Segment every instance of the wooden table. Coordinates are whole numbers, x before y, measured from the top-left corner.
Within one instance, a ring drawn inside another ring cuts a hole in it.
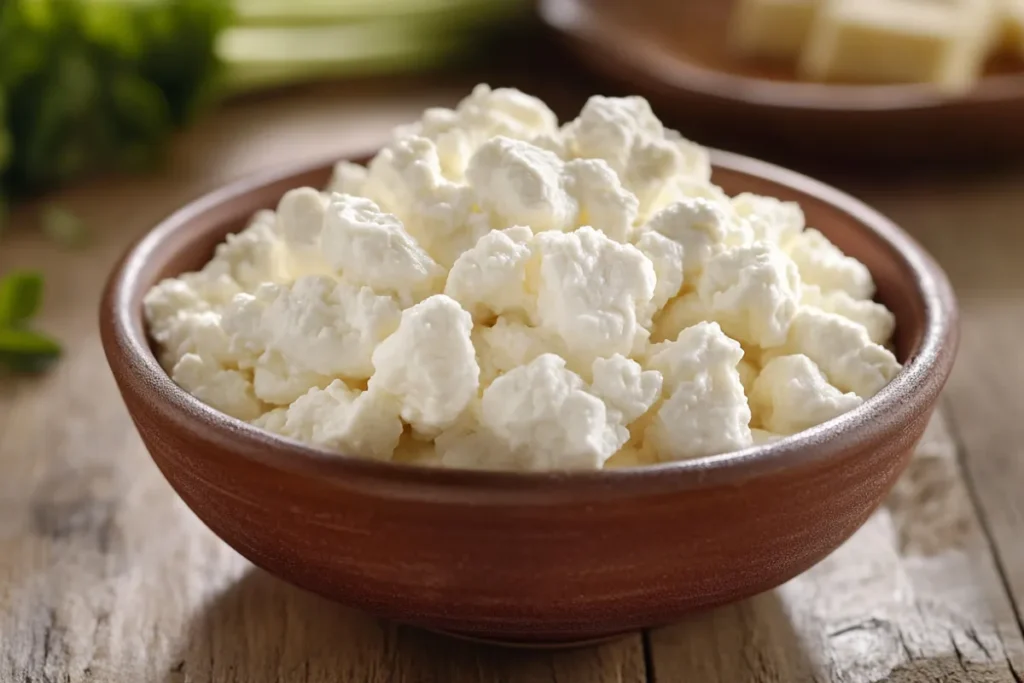
[[[185,135],[161,174],[86,183],[52,198],[81,215],[93,230],[93,245],[80,251],[61,251],[24,225],[0,241],[0,272],[15,266],[45,270],[49,291],[40,326],[66,341],[67,356],[49,375],[0,383],[0,683],[104,681],[134,683],[307,681],[542,682],[870,682],[974,681],[1020,683],[1024,680],[1024,362],[1024,170],[912,180],[827,177],[879,207],[920,238],[946,266],[962,299],[964,336],[959,362],[942,407],[908,471],[885,505],[854,538],[826,561],[777,590],[663,628],[597,647],[564,652],[507,651],[459,642],[372,619],[298,590],[256,570],[211,534],[174,495],[146,454],[126,414],[102,356],[95,321],[101,283],[124,246],[175,207],[218,184],[264,166],[371,147],[395,124],[407,120],[428,104],[451,103],[469,88],[464,81],[446,85],[318,89],[231,105]],[[561,97],[578,107],[584,85]],[[25,206],[14,217],[28,224],[35,207]]]

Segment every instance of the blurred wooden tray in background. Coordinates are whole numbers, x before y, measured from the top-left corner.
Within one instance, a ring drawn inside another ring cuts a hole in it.
[[[646,96],[660,113],[701,142],[775,158],[780,148],[790,155],[849,162],[926,162],[960,160],[990,161],[1024,156],[1024,60],[1003,57],[990,63],[983,78],[972,91],[961,97],[949,97],[924,85],[871,85],[815,83],[797,80],[792,67],[736,57],[725,41],[733,0],[537,0],[541,19],[566,39],[570,47],[584,63],[631,92]]]

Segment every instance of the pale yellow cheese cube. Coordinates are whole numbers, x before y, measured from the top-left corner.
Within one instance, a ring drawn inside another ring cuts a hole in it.
[[[731,19],[730,40],[733,50],[747,55],[795,59],[799,54],[811,26],[819,0],[739,0]]]
[[[947,91],[960,92],[970,87],[978,77],[985,57],[994,15],[991,0],[825,0],[812,25],[800,63],[801,74],[811,79],[877,82],[914,82],[931,83]]]
[[[995,48],[1007,52],[1017,51],[1024,56],[1024,0],[995,0],[997,9]]]

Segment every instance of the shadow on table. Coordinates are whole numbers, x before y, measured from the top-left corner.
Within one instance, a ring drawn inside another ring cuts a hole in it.
[[[885,624],[865,623],[860,643],[848,647],[849,660],[835,659],[837,648],[804,641],[797,632],[777,591],[686,618],[675,625],[650,631],[643,639],[638,633],[600,646],[560,651],[532,651],[479,645],[383,622],[288,585],[262,571],[253,569],[204,607],[189,624],[180,649],[160,683],[243,681],[247,683],[293,682],[384,683],[392,681],[434,683],[545,681],[592,683],[599,681],[633,681],[727,683],[775,681],[818,683],[833,680],[858,680],[860,668],[874,669],[880,664],[874,638],[887,636],[868,632]],[[883,683],[913,683],[937,675],[982,673],[950,657],[898,662],[902,654],[871,679]],[[871,651],[855,653],[862,644]]]

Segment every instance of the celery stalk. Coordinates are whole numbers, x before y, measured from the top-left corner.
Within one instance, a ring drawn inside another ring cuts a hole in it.
[[[271,28],[237,27],[226,30],[218,43],[218,52],[224,64],[223,86],[231,94],[328,78],[367,76],[387,72],[416,70],[433,67],[452,55],[452,42],[445,35],[423,30],[414,24],[398,22],[369,22],[334,26]]]
[[[327,78],[356,77],[429,68],[461,54],[474,42],[472,32],[447,23],[421,20],[379,20],[336,24],[276,27],[262,26],[235,26],[224,31],[218,39],[217,52],[224,66],[223,85],[231,93]]]

